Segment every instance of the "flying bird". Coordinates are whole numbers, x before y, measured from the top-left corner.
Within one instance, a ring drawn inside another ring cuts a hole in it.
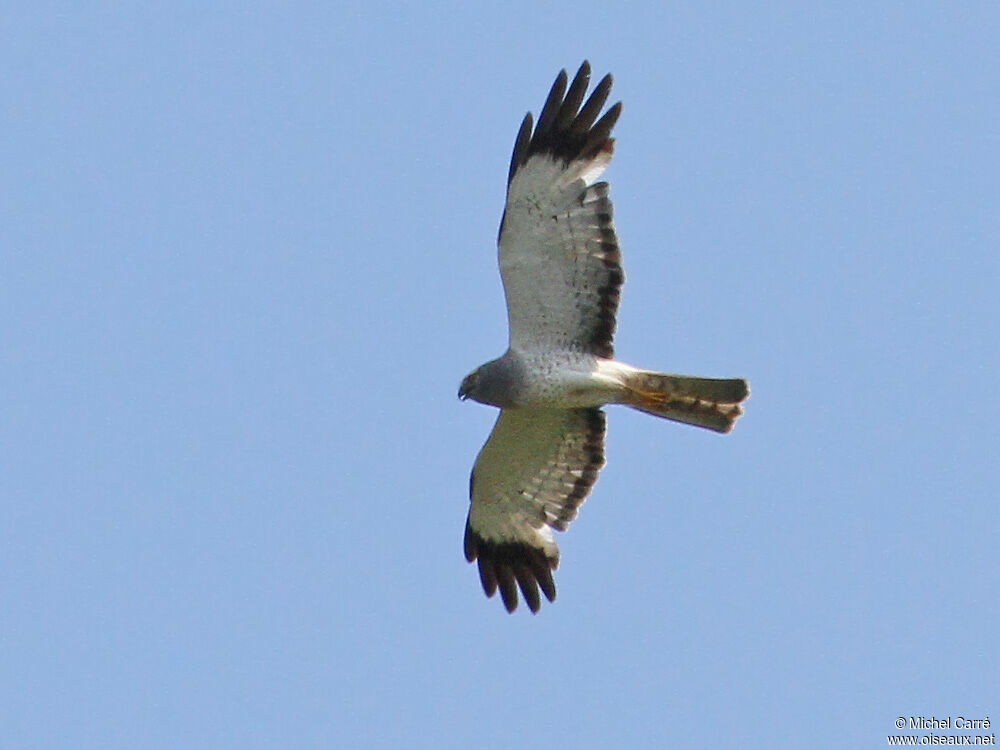
[[[518,606],[518,587],[532,612],[539,611],[542,593],[551,603],[557,594],[552,575],[560,559],[552,530],[564,531],[575,518],[604,464],[605,404],[622,404],[659,417],[724,433],[731,430],[749,393],[746,380],[701,378],[643,370],[615,360],[612,343],[624,274],[607,181],[596,182],[612,159],[614,140],[609,136],[622,110],[620,101],[601,114],[613,83],[611,74],[604,76],[584,103],[591,71],[585,60],[568,87],[566,70],[559,72],[534,126],[530,111],[519,128],[510,164],[505,205],[498,242],[500,270],[508,308],[509,346],[504,355],[477,368],[462,381],[458,396],[501,408],[492,432],[478,455],[470,479],[470,508],[465,528],[464,551],[468,562],[477,561],[482,587],[490,598],[499,590],[507,612]]]

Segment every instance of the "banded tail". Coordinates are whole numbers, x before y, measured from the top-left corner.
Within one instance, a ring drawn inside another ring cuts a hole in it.
[[[749,396],[748,383],[742,379],[714,379],[668,374],[641,370],[630,375],[626,383],[628,394],[624,403],[638,410],[657,416],[723,433],[729,432],[743,412],[739,404]]]

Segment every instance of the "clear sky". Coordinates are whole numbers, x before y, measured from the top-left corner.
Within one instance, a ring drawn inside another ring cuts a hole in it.
[[[870,2],[817,4],[583,3],[497,3],[19,3],[6,7],[0,41],[0,732],[3,748],[853,748],[885,746],[897,716],[1000,718],[1000,303],[1000,11],[995,3]],[[749,378],[752,395],[736,431],[723,437],[610,407],[607,467],[562,545],[558,599],[535,616],[486,600],[461,548],[470,467],[496,416],[491,408],[455,399],[462,376],[506,347],[506,318],[494,250],[512,141],[525,110],[538,111],[555,74],[584,60],[617,78],[611,101],[625,101],[610,179],[627,273],[616,351],[628,363],[675,372]]]

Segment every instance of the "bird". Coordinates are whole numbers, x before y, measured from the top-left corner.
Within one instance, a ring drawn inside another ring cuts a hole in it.
[[[542,593],[551,603],[557,598],[553,574],[559,563],[559,550],[552,531],[565,531],[593,487],[605,462],[606,404],[621,404],[658,417],[723,433],[730,432],[750,391],[746,380],[693,377],[641,369],[614,359],[613,338],[624,275],[608,182],[597,181],[612,160],[615,140],[610,135],[622,111],[621,101],[604,110],[613,82],[610,73],[602,78],[584,102],[592,70],[585,60],[569,85],[565,69],[559,73],[534,124],[531,111],[523,119],[513,147],[498,241],[498,257],[508,313],[509,337],[507,352],[473,370],[461,382],[457,397],[500,408],[498,419],[475,461],[469,484],[470,505],[464,532],[464,553],[468,563],[477,562],[482,588],[489,598],[499,590],[506,611],[516,611],[519,591],[533,614],[539,612]]]

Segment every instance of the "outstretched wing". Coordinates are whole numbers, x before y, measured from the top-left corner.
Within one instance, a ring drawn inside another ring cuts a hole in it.
[[[619,101],[597,120],[611,89],[612,76],[604,76],[581,109],[590,76],[590,65],[584,61],[568,90],[565,70],[558,75],[533,131],[531,113],[527,114],[519,131],[511,160],[506,204],[499,237],[499,262],[507,301],[511,346],[522,349],[541,348],[580,351],[610,358],[613,354],[612,340],[623,277],[618,241],[612,222],[613,211],[606,182],[594,183],[611,161],[614,146],[610,134],[622,108]]]
[[[540,608],[539,588],[551,602],[557,595],[551,572],[558,566],[559,552],[551,529],[565,530],[591,489],[604,462],[605,417],[601,409],[547,409],[521,408],[502,410],[490,436],[476,460],[470,481],[471,505],[465,532],[465,554],[469,563],[477,560],[483,588],[489,597],[499,588],[505,607],[511,613],[518,605],[518,586],[533,613]]]

